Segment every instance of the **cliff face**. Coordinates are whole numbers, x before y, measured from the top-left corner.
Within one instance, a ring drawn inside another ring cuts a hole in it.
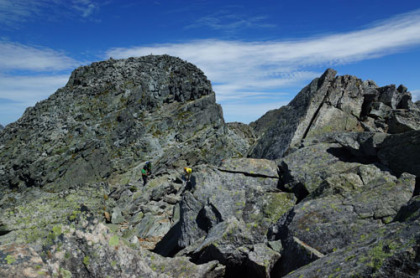
[[[67,85],[46,100],[27,110],[21,119],[5,128],[0,134],[0,276],[5,277],[134,277],[342,277],[349,276],[374,277],[417,277],[419,273],[420,229],[419,225],[420,159],[420,113],[406,88],[392,86],[378,87],[371,81],[364,81],[352,76],[336,76],[335,70],[328,70],[302,90],[289,105],[270,112],[249,126],[237,123],[225,124],[220,106],[216,102],[210,83],[198,68],[177,58],[166,56],[148,56],[123,60],[108,60],[77,69],[73,72]],[[153,173],[145,187],[139,180],[141,168],[147,160],[152,161]],[[186,165],[193,166],[193,175],[188,183],[182,172]]]

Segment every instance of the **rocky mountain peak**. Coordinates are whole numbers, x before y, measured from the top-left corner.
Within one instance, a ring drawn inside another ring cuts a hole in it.
[[[266,113],[263,117],[250,124],[261,138],[251,152],[251,156],[272,159],[279,158],[289,151],[299,146],[302,140],[328,132],[348,131],[363,132],[361,131],[396,133],[419,129],[420,125],[418,108],[411,100],[411,95],[404,86],[400,85],[398,88],[394,85],[379,87],[372,81],[364,81],[351,75],[336,76],[336,70],[328,69],[320,78],[316,78],[297,95],[288,105]]]
[[[108,89],[113,89],[115,94],[122,94],[131,89],[138,90],[130,93],[142,93],[136,91],[148,91],[148,100],[152,103],[157,103],[177,101],[182,102],[197,99],[201,97],[212,93],[211,84],[202,71],[192,64],[175,57],[164,55],[158,56],[151,55],[142,57],[117,60],[111,59],[78,68],[72,73],[68,82],[66,88],[78,90],[92,94],[99,94]]]
[[[138,174],[129,175],[128,170],[136,172],[134,168],[147,160],[153,161],[157,169],[165,171],[179,164],[216,163],[229,154],[240,154],[246,152],[246,141],[227,135],[232,133],[225,125],[220,105],[216,104],[210,81],[206,77],[197,67],[178,58],[165,55],[159,56],[150,56],[117,60],[112,59],[78,68],[72,73],[68,83],[47,99],[28,109],[21,119],[7,127],[0,137],[1,155],[0,161],[6,174],[0,177],[2,183],[12,186],[42,186],[47,184],[66,185],[104,180],[116,175],[127,174],[127,180],[139,178]],[[225,149],[222,145],[230,145],[231,149]],[[206,147],[194,147],[199,143]]]

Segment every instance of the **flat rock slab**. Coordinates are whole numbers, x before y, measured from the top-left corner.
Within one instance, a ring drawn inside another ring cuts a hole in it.
[[[223,161],[221,166],[218,167],[219,170],[224,171],[242,173],[249,175],[271,177],[278,178],[278,174],[277,165],[274,161],[263,159],[239,158],[237,159],[227,159]]]

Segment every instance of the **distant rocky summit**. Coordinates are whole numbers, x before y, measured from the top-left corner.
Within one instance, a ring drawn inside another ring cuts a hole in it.
[[[297,148],[304,139],[332,132],[360,132],[367,131],[393,134],[420,129],[420,114],[419,109],[411,100],[411,95],[404,86],[400,85],[397,89],[395,85],[379,87],[372,81],[363,81],[353,76],[342,76],[336,77],[336,71],[329,69],[321,77],[314,80],[299,93],[288,105],[267,113],[251,125],[260,137],[260,139],[251,152],[251,157],[261,157],[273,159],[279,158],[292,149]]]
[[[0,131],[4,129],[4,126],[0,124]]]
[[[364,81],[352,76],[337,76],[332,68],[306,86],[288,105],[269,112],[251,124],[225,123],[220,105],[216,104],[211,84],[202,71],[193,65],[175,57],[150,55],[145,57],[103,61],[76,69],[65,86],[47,99],[28,109],[18,121],[7,126],[0,134],[0,277],[418,277],[420,270],[420,110],[405,87],[392,85],[379,87],[372,81]],[[141,180],[141,170],[147,160],[152,163],[152,173],[145,186]],[[193,173],[189,181],[182,171],[185,166],[192,167]]]

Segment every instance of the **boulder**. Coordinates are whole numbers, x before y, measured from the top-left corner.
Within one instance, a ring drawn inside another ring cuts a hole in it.
[[[278,168],[275,162],[270,160],[260,159],[241,158],[237,159],[229,159],[223,160],[222,164],[218,168],[218,170],[226,172],[237,173],[241,173],[245,175],[253,176],[257,176],[270,178],[278,178]]]
[[[392,169],[395,173],[399,174],[407,172],[415,175],[420,178],[420,131],[417,130],[404,133],[387,136],[381,144],[379,144],[377,154],[380,162]]]
[[[191,190],[187,189],[182,194],[183,198],[180,204],[180,219],[179,224],[173,226],[169,232],[156,247],[155,252],[166,255],[177,253],[181,256],[189,255],[195,263],[204,263],[213,260],[217,260],[227,266],[226,272],[228,275],[239,272],[248,277],[267,277],[280,256],[278,252],[268,247],[266,235],[270,226],[274,223],[295,204],[296,199],[293,193],[282,192],[278,188],[278,176],[276,164],[271,160],[243,159],[227,159],[218,167],[206,166],[195,168],[192,179],[193,185]],[[267,258],[261,261],[256,258],[261,250],[267,250]]]
[[[420,163],[418,159],[420,152],[420,131],[416,130],[398,134],[390,134],[366,132],[362,133],[332,133],[317,137],[310,140],[306,140],[302,145],[312,146],[314,154],[311,158],[304,157],[305,161],[296,162],[296,157],[300,157],[303,150],[298,150],[299,154],[292,154],[281,161],[282,165],[293,164],[299,165],[301,164],[305,165],[308,159],[316,159],[316,155],[322,155],[321,152],[315,151],[318,142],[322,142],[325,144],[337,144],[341,147],[335,146],[336,150],[342,148],[340,152],[334,152],[338,156],[344,161],[350,161],[368,163],[380,163],[384,167],[389,168],[394,174],[399,175],[405,172],[410,173],[419,177],[420,175]],[[326,162],[320,161],[321,165]],[[334,153],[331,149],[329,153]],[[324,160],[328,161],[325,156]]]
[[[294,277],[313,277],[314,274],[320,277],[416,277],[420,274],[419,259],[419,251],[420,244],[419,240],[420,232],[419,221],[407,223],[393,223],[365,234],[344,248],[336,250],[329,255],[319,259],[283,277],[291,278]]]
[[[121,208],[117,207],[115,207],[112,212],[111,217],[111,222],[114,224],[120,224],[120,223],[124,222],[124,217],[123,217]]]
[[[32,277],[36,278],[47,277],[51,277],[48,270],[48,265],[44,263],[40,255],[32,248],[28,245],[22,244],[11,244],[7,245],[0,245],[0,276],[5,278],[10,277]]]
[[[272,227],[269,234],[269,240],[282,240],[282,257],[276,270],[278,275],[284,275],[302,266],[312,262],[316,258],[321,258],[315,251],[327,255],[345,247],[370,233],[384,227],[394,219],[402,208],[409,202],[415,191],[416,177],[407,173],[402,173],[397,177],[391,174],[384,166],[371,164],[366,165],[361,163],[349,152],[339,144],[322,142],[310,144],[306,142],[306,146],[279,160],[282,185],[281,187],[296,194],[299,202]],[[351,138],[346,140],[339,136],[334,136],[342,142],[351,142],[347,145],[355,145]],[[411,205],[406,209],[411,211],[415,205]],[[305,253],[301,251],[304,246]]]
[[[108,205],[112,206],[113,200],[105,200],[104,196],[109,195],[109,186],[105,183],[99,183],[81,187],[77,187],[71,188],[65,191],[53,192],[46,192],[38,188],[28,188],[21,192],[15,191],[7,191],[7,194],[0,197],[0,225],[4,231],[0,233],[0,246],[14,243],[19,244],[33,244],[38,252],[40,245],[44,243],[49,233],[54,226],[63,224],[73,220],[81,213],[88,208],[93,212],[96,218],[101,219],[105,222],[104,213]]]

